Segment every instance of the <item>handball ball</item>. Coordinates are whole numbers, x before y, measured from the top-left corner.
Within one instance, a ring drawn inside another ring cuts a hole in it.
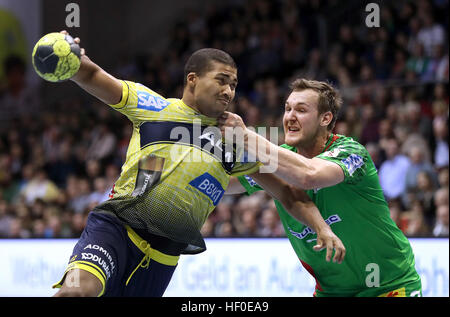
[[[51,82],[61,82],[67,80],[76,74],[80,66],[80,48],[78,44],[76,44],[71,36],[56,32],[54,33],[50,33],[42,37],[36,44],[32,53],[32,60],[33,66],[38,75],[44,79]]]

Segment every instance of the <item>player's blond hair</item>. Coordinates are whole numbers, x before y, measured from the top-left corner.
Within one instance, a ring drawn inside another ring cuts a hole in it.
[[[318,109],[319,115],[328,111],[332,113],[333,118],[328,126],[328,130],[333,130],[337,119],[337,116],[342,104],[342,98],[338,90],[331,85],[326,82],[300,78],[295,80],[290,84],[290,88],[294,91],[302,91],[308,89],[310,89],[318,93]]]

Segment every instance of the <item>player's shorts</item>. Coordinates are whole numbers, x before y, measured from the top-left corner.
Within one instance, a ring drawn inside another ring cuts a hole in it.
[[[408,282],[403,285],[393,287],[390,289],[377,290],[376,288],[370,289],[362,292],[357,295],[359,297],[422,297],[422,289],[421,282],[420,278],[416,281]]]
[[[112,215],[101,213],[91,212],[88,217],[87,224],[79,240],[75,246],[66,269],[61,280],[52,287],[60,288],[64,282],[67,272],[77,268],[91,273],[99,279],[102,285],[102,290],[99,296],[136,296],[161,297],[164,293],[176,268],[180,253],[169,247],[168,240],[161,237],[146,235],[146,241],[129,227],[121,224],[119,220]],[[75,281],[66,280],[66,287],[78,287],[75,277]],[[167,248],[167,252],[163,249]]]
[[[318,292],[317,291],[312,295],[315,297],[422,297],[422,291],[421,280],[419,276],[416,280],[412,281],[398,284],[396,286],[388,287],[379,287],[365,288],[364,290],[356,291],[348,291],[348,290],[341,292],[337,291],[331,292],[326,293],[322,291]]]

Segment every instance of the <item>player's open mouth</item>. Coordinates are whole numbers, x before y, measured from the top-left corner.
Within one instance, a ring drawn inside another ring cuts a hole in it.
[[[301,130],[297,127],[288,127],[288,133],[294,133],[299,131]]]

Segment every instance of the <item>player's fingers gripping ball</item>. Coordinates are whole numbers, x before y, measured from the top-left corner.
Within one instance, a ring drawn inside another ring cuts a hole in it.
[[[69,34],[56,33],[50,33],[42,37],[36,44],[32,53],[32,60],[33,66],[38,75],[44,79],[51,82],[59,82],[67,80],[76,74],[80,66],[80,47]]]

